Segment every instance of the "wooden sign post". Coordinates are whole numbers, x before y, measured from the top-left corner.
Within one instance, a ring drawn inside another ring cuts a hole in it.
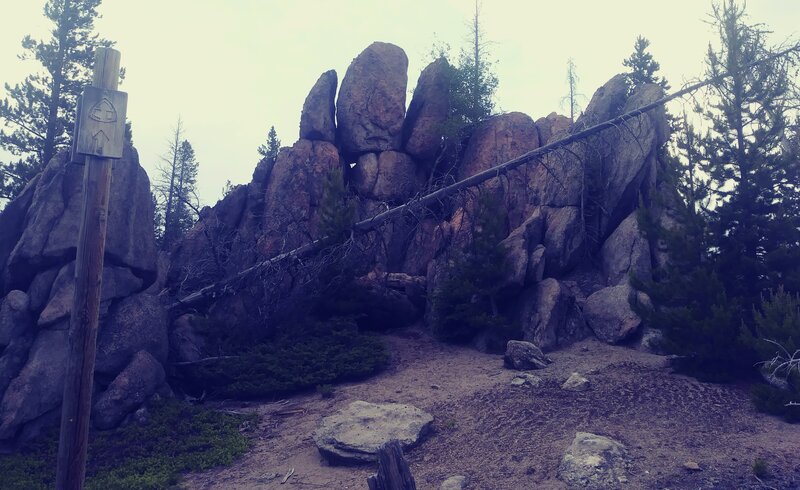
[[[84,169],[83,206],[76,256],[74,297],[70,320],[69,359],[65,377],[57,471],[57,490],[81,490],[84,484],[98,324],[108,209],[113,158],[121,158],[125,119],[126,97],[116,90],[119,82],[120,64],[120,52],[109,48],[97,48],[92,87],[87,89],[82,98],[83,107],[79,111],[81,120],[76,125],[80,134],[72,135],[77,141],[77,152],[87,155]]]

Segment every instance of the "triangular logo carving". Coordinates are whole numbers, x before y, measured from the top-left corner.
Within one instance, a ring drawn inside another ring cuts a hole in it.
[[[113,105],[105,96],[101,101],[95,104],[91,109],[89,117],[93,120],[104,123],[112,123],[117,121],[117,112]]]

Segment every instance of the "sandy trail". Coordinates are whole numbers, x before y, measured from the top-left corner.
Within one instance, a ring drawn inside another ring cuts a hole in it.
[[[556,476],[558,461],[578,430],[611,436],[628,446],[633,462],[628,489],[800,488],[800,425],[790,425],[754,411],[743,388],[708,384],[670,373],[662,357],[588,340],[549,355],[555,363],[535,373],[544,380],[539,388],[513,387],[509,384],[515,372],[503,369],[501,357],[436,342],[420,331],[412,330],[384,337],[393,353],[390,369],[365,382],[337,386],[334,398],[326,399],[311,393],[272,403],[221,403],[221,409],[257,412],[262,418],[254,432],[255,444],[251,451],[230,467],[187,475],[181,486],[188,489],[366,489],[366,477],[374,472],[373,466],[345,467],[328,466],[318,453],[311,436],[321,419],[355,401],[410,403],[435,415],[434,434],[406,455],[420,490],[435,489],[448,475],[463,474],[470,478],[470,489],[514,490],[519,489],[565,489]],[[574,370],[589,377],[593,389],[580,393],[562,391],[559,386]],[[756,456],[768,461],[772,476],[762,484],[753,476],[751,465]],[[682,464],[689,460],[699,462],[703,471],[689,473]],[[285,485],[280,482],[292,467],[295,472]]]

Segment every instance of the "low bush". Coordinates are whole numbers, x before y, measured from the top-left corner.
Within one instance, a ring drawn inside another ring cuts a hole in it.
[[[751,398],[757,410],[762,412],[781,417],[786,421],[790,423],[800,423],[800,406],[790,404],[798,401],[797,394],[790,391],[784,390],[765,384],[758,384],[751,389]]]
[[[388,364],[389,356],[384,344],[376,337],[360,333],[353,320],[340,318],[323,321],[314,321],[259,344],[241,348],[238,352],[225,352],[235,357],[188,368],[191,384],[199,391],[203,391],[212,396],[246,399],[277,396],[339,382],[360,380],[380,371]]]
[[[163,489],[178,484],[181,472],[202,470],[221,465],[229,465],[249,448],[250,442],[240,431],[240,427],[248,421],[252,422],[252,417],[225,414],[169,400],[152,404],[150,421],[146,425],[132,424],[109,431],[91,433],[88,452],[86,488],[100,490],[138,490]],[[53,432],[9,455],[0,456],[0,488],[7,490],[33,490],[54,488],[58,439],[58,434]]]

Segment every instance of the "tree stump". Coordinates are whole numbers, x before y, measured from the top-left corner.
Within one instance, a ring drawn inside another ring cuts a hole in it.
[[[378,469],[377,474],[369,477],[367,481],[369,490],[416,490],[416,485],[407,462],[405,460],[400,443],[396,440],[392,440],[380,448],[378,452]]]

